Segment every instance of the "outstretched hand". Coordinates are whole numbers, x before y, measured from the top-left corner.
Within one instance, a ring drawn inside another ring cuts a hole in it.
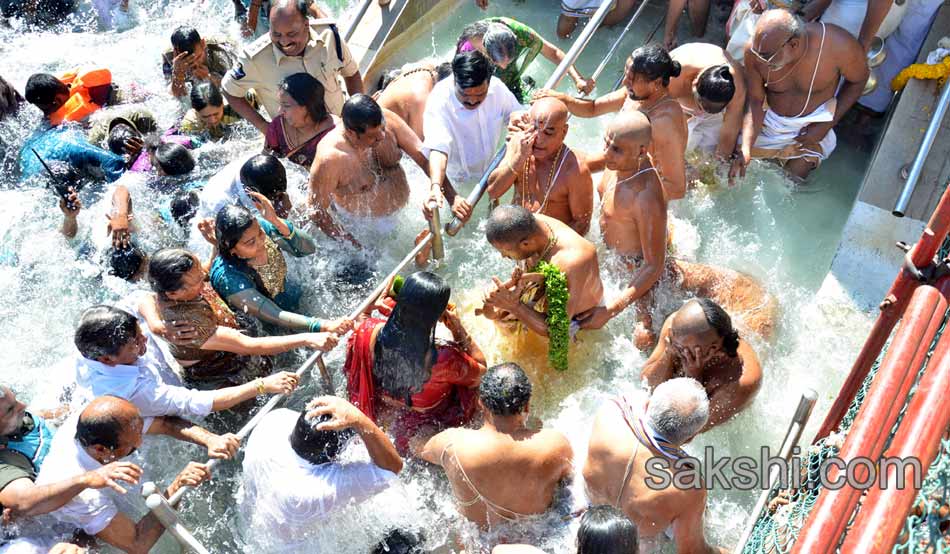
[[[123,482],[132,485],[137,485],[142,475],[142,469],[138,466],[129,462],[118,461],[110,463],[99,468],[86,473],[85,478],[86,486],[91,489],[102,489],[107,487],[121,494],[126,494],[127,490],[118,483]]]

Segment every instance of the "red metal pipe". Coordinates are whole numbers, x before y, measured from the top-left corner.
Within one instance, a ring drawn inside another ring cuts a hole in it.
[[[918,283],[906,268],[902,268],[898,274],[880,307],[881,311],[870,332],[850,371],[815,438],[813,444],[836,430],[897,322],[903,313],[908,300]],[[950,230],[950,187],[944,192],[918,242],[913,246],[909,257],[916,268],[921,269],[930,264]]]
[[[883,454],[885,442],[897,419],[947,309],[947,301],[935,287],[921,285],[914,292],[885,357],[839,453],[839,457],[846,463],[860,456],[876,460]],[[846,485],[835,490],[827,489],[821,492],[795,543],[792,554],[833,554],[863,491]],[[830,483],[842,476],[840,468],[833,466],[827,472]],[[859,481],[866,479],[868,471],[863,465],[853,475]]]
[[[919,462],[925,473],[939,452],[942,436],[950,424],[950,409],[945,408],[950,402],[950,333],[945,333],[940,339],[897,432],[885,456],[901,458],[915,457]],[[885,471],[887,488],[873,487],[865,498],[841,548],[842,554],[890,554],[905,524],[906,518],[913,506],[919,489],[913,487],[913,468],[900,467],[906,486],[897,489],[898,467],[890,463]]]

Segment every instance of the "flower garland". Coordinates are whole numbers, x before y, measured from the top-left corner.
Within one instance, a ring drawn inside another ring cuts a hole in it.
[[[548,362],[557,370],[562,371],[568,370],[568,352],[570,340],[570,323],[567,312],[567,306],[569,294],[566,275],[554,265],[545,261],[540,261],[532,271],[541,273],[545,279],[545,294],[547,301],[547,318],[549,342]]]
[[[940,62],[936,64],[929,64],[923,63],[913,64],[903,69],[891,82],[891,87],[895,92],[903,89],[911,78],[922,79],[937,79],[941,87],[950,73],[950,56],[947,56]]]

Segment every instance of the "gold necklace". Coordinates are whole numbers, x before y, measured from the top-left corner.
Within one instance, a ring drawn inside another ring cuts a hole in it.
[[[564,150],[565,146],[563,142],[552,161],[549,173],[548,184],[546,188],[542,203],[538,211],[541,212],[543,209],[547,198],[554,184],[555,175],[555,171],[557,167],[557,163]],[[522,205],[533,204],[534,198],[532,194],[532,202],[528,203],[528,196],[527,185],[529,166],[532,156],[528,156],[525,161],[521,178],[522,188]],[[540,181],[538,180],[539,189],[540,192]]]
[[[542,251],[538,259],[538,264],[541,261],[545,261],[545,259],[550,252],[557,243],[557,235],[554,233],[549,224],[544,223],[547,230],[550,235],[548,242],[546,246]]]

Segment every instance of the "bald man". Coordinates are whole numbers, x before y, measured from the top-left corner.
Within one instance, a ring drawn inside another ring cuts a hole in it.
[[[869,75],[864,50],[856,39],[838,26],[821,22],[806,23],[799,17],[785,10],[765,11],[758,20],[753,35],[746,48],[744,60],[749,101],[749,110],[744,119],[741,145],[730,172],[730,178],[743,175],[752,158],[777,160],[794,179],[803,180],[835,149],[836,139],[833,129],[862,94]]]
[[[541,98],[534,103],[528,113],[516,123],[517,129],[509,132],[505,158],[489,177],[488,192],[494,202],[514,187],[513,204],[520,205],[533,212],[552,217],[566,224],[583,237],[589,230],[593,207],[593,188],[591,174],[587,166],[564,142],[569,127],[567,106],[556,98]]]
[[[689,43],[672,50],[669,56],[681,65],[681,74],[670,80],[669,90],[672,97],[676,99],[687,116],[688,136],[687,151],[696,150],[712,153],[722,160],[729,160],[735,150],[741,129],[746,105],[745,77],[740,63],[734,61],[725,50],[716,45],[705,43]]]
[[[650,348],[656,343],[656,334],[653,328],[655,301],[652,291],[661,279],[677,290],[715,297],[731,309],[741,312],[747,326],[764,338],[771,337],[777,305],[774,298],[749,276],[724,268],[674,259],[667,253],[667,204],[649,153],[652,131],[651,124],[640,111],[626,111],[617,115],[607,128],[604,156],[606,167],[598,188],[601,199],[600,227],[606,247],[615,257],[613,266],[619,271],[630,275],[630,283],[616,298],[577,316],[581,329],[599,329],[633,303],[636,309],[635,345],[642,350]]]
[[[662,276],[666,266],[667,222],[667,205],[659,177],[648,152],[652,141],[652,127],[646,116],[640,111],[625,111],[617,115],[607,128],[605,143],[604,159],[606,167],[597,190],[601,198],[600,229],[607,248],[619,258],[621,267],[630,273],[630,283],[613,301],[580,314],[578,318],[581,328],[597,329],[647,294]],[[648,328],[652,325],[651,311],[646,303],[638,303],[639,324]]]
[[[45,485],[98,469],[132,455],[142,444],[143,434],[161,434],[192,442],[190,425],[176,418],[142,418],[138,410],[132,403],[114,396],[103,396],[91,401],[79,415],[68,420],[53,439],[49,454],[37,478],[37,485]],[[146,554],[158,540],[166,529],[151,512],[136,523],[119,511],[115,497],[103,490],[87,489],[51,514],[56,518],[125,552]],[[183,486],[196,486],[210,478],[210,468],[205,464],[191,462],[173,481],[165,492],[167,499]],[[141,468],[129,463],[126,481],[137,483],[142,473]]]
[[[733,327],[730,315],[718,304],[707,298],[691,299],[665,320],[659,342],[641,372],[641,376],[651,388],[676,377],[690,377],[702,383],[710,400],[709,418],[703,429],[705,431],[730,419],[749,404],[761,386],[762,373],[759,360],[755,352]]]

